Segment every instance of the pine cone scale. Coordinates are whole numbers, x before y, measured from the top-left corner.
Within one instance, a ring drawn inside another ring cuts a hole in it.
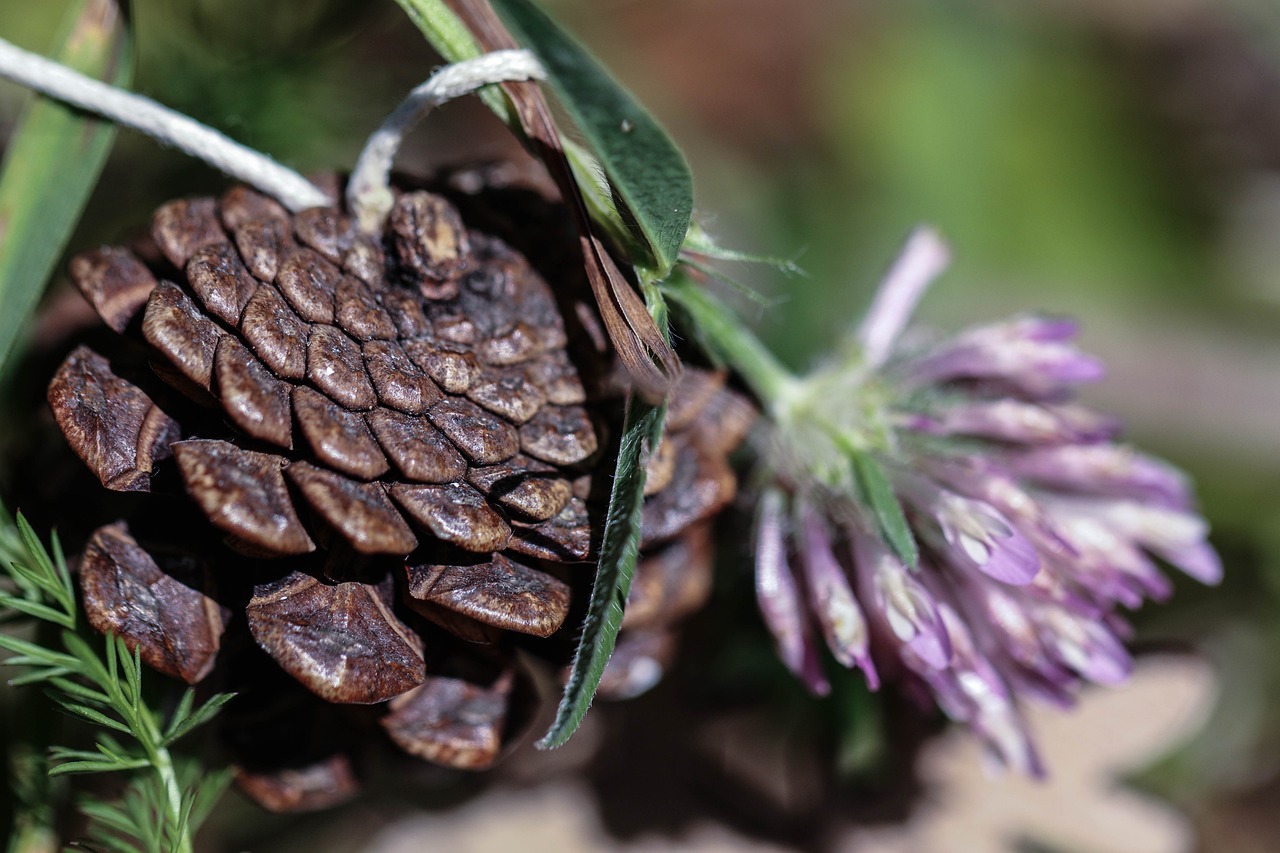
[[[287,462],[275,455],[241,449],[228,442],[212,440],[189,440],[172,443],[172,450],[187,491],[214,525],[231,535],[267,552],[282,554],[301,554],[315,550],[315,545],[296,513],[282,472]]]
[[[324,395],[305,386],[293,387],[292,398],[294,422],[313,454],[330,468],[363,480],[372,480],[386,474],[390,468],[390,464],[370,429],[365,418],[338,405]]]
[[[217,395],[226,414],[247,435],[289,450],[293,447],[293,428],[290,398],[292,386],[277,378],[236,339],[228,335],[219,340],[214,356],[214,377]]]
[[[247,343],[257,356],[280,378],[296,381],[304,378],[306,369],[306,352],[305,345],[309,335],[309,327],[293,311],[274,287],[263,284],[254,294],[246,305],[241,322],[241,330]]]
[[[150,481],[155,463],[169,456],[169,447],[180,437],[178,424],[160,409],[145,392],[115,374],[107,360],[85,347],[78,347],[62,364],[49,387],[48,397],[57,422],[71,446],[107,488],[117,491],[150,491]]]
[[[377,483],[360,483],[302,461],[296,461],[287,466],[284,474],[300,491],[308,504],[359,553],[374,554],[407,555],[417,547],[418,539],[388,498],[382,486]]]
[[[281,581],[259,587],[245,611],[255,640],[288,672],[325,700],[346,704],[374,704],[404,693],[426,680],[422,640],[393,615],[380,589],[360,582],[327,583],[305,574],[295,573]]]

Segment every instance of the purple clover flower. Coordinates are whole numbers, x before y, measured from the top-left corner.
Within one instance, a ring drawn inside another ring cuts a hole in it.
[[[1205,583],[1217,584],[1223,571],[1184,475],[1170,465],[1117,442],[1118,422],[1072,401],[1073,386],[1102,378],[1103,364],[1074,347],[1075,323],[1030,315],[971,329],[928,345],[906,346],[902,333],[917,301],[949,261],[946,248],[931,230],[914,233],[879,290],[848,354],[791,385],[773,406],[774,431],[768,456],[774,483],[761,498],[756,531],[757,597],[785,665],[818,695],[828,692],[819,643],[843,666],[862,670],[871,689],[894,676],[924,686],[947,716],[967,724],[1003,763],[1036,776],[1044,772],[1018,706],[1024,696],[1069,706],[1081,683],[1120,684],[1130,675],[1129,627],[1117,610],[1169,597],[1172,585],[1156,565],[1157,557]]]

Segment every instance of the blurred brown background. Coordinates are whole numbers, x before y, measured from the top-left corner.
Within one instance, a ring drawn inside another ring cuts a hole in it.
[[[1079,317],[1086,346],[1109,362],[1111,375],[1090,397],[1128,422],[1130,438],[1192,471],[1228,567],[1225,587],[1207,592],[1182,583],[1173,604],[1138,615],[1140,645],[1196,650],[1214,664],[1219,701],[1204,731],[1138,780],[1188,813],[1206,851],[1273,851],[1280,832],[1280,226],[1280,6],[1265,0],[562,0],[548,4],[664,122],[692,160],[702,221],[729,247],[795,258],[807,275],[788,278],[764,266],[732,268],[731,274],[778,300],[773,309],[746,308],[774,348],[793,365],[805,365],[854,320],[906,230],[920,220],[937,224],[953,245],[957,263],[925,302],[923,317],[941,328],[1034,308]],[[644,839],[644,849],[781,845],[820,849],[849,844],[848,827],[919,818],[936,791],[913,777],[911,746],[932,730],[893,699],[872,700],[854,683],[824,703],[809,702],[783,678],[752,615],[741,554],[728,548],[716,606],[692,634],[681,672],[654,694],[626,708],[604,708],[566,755],[517,754],[481,827],[510,819],[515,835],[425,829],[480,844],[460,849],[520,849],[519,820],[587,821],[591,848],[612,837]],[[137,0],[131,5],[141,59],[135,87],[303,170],[348,168],[368,131],[438,62],[392,0]],[[435,820],[466,828],[469,812],[450,811],[489,782],[435,777],[377,789],[354,808],[307,820],[264,818],[233,799],[207,832],[208,850],[362,849],[377,827],[430,801]],[[138,227],[160,201],[221,186],[220,176],[124,131],[72,246],[115,239]],[[503,128],[473,100],[446,107],[417,132],[399,164],[410,171],[511,153]],[[62,14],[61,3],[0,0],[0,35],[33,50],[46,50]],[[13,124],[23,93],[0,84],[0,141]],[[1021,849],[1073,851],[1041,837]],[[542,778],[578,779],[541,790],[524,788]],[[1112,838],[1114,850],[1136,850],[1130,839]]]

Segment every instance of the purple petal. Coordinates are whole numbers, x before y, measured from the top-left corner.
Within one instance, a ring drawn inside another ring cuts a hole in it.
[[[1056,444],[1066,442],[1095,441],[1115,435],[1117,423],[1080,406],[1029,403],[1012,399],[970,402],[949,406],[930,416],[919,416],[906,424],[907,428],[939,435],[964,435],[1000,441],[1034,444]]]
[[[832,654],[847,668],[861,667],[872,690],[879,689],[878,676],[869,655],[869,641],[866,621],[845,572],[838,562],[831,543],[829,530],[813,508],[806,505],[801,510],[800,547],[811,604]]]
[[[1037,618],[1045,639],[1062,662],[1093,682],[1113,686],[1126,682],[1132,673],[1132,660],[1122,642],[1105,626],[1097,621],[1085,618],[1059,607],[1047,606],[1040,609]]]
[[[1088,494],[1134,497],[1181,509],[1189,508],[1192,502],[1189,482],[1185,474],[1163,461],[1140,453],[1128,447],[1109,444],[1091,444],[1038,448],[1005,454],[1002,461],[1014,475],[1050,487]]]
[[[978,570],[999,581],[1016,585],[1028,584],[1040,570],[1041,560],[1034,546],[997,510],[985,502],[961,496],[920,478],[902,479],[903,496],[934,516],[950,549],[946,555],[954,564]]]
[[[978,588],[973,595],[981,604],[991,628],[994,639],[1011,659],[1033,671],[1043,670],[1047,661],[1045,650],[1037,631],[1037,627],[1018,592],[990,583],[974,584]]]
[[[1189,576],[1207,585],[1216,585],[1221,582],[1223,575],[1223,567],[1219,556],[1214,548],[1206,542],[1200,542],[1173,549],[1155,549],[1157,554]]]
[[[866,364],[871,367],[877,367],[885,362],[895,342],[906,325],[917,303],[934,279],[946,269],[950,260],[949,249],[934,230],[922,227],[916,229],[909,237],[903,249],[881,283],[871,305],[858,330],[857,337]]]
[[[903,370],[909,381],[918,385],[941,383],[959,379],[992,379],[1007,382],[1029,396],[1038,398],[1054,396],[1063,386],[1100,379],[1105,372],[1101,361],[1084,354],[1066,341],[1074,334],[1074,325],[1064,321],[1035,318],[1018,318],[1008,322],[972,329],[927,353],[904,364]]]
[[[1078,555],[1074,547],[1061,533],[1039,503],[1000,468],[989,460],[975,457],[956,457],[943,462],[928,460],[922,465],[927,474],[961,495],[986,503],[998,510],[1043,556],[1070,559]]]
[[[1006,766],[1034,777],[1043,776],[1043,766],[1035,750],[1024,722],[1014,703],[1010,689],[994,665],[977,651],[967,627],[957,613],[946,604],[940,604],[939,608],[949,635],[954,638],[955,652],[950,668],[945,671],[921,674],[935,690],[940,706],[952,718],[967,723],[976,734],[983,739],[996,758]]]
[[[1135,501],[1076,501],[1075,505],[1111,527],[1115,531],[1167,561],[1192,577],[1206,584],[1217,584],[1221,580],[1223,572],[1220,559],[1216,552],[1206,541],[1208,526],[1204,519],[1192,512],[1168,507],[1143,505]]]
[[[830,688],[821,672],[796,580],[788,563],[783,525],[784,500],[780,492],[770,491],[761,496],[756,526],[756,592],[761,614],[777,645],[780,658],[786,666],[817,694],[826,695]]]
[[[903,644],[904,650],[916,655],[927,667],[936,668],[946,667],[953,651],[933,597],[873,535],[856,532],[852,535],[855,562],[859,576],[868,581],[864,600],[870,599],[894,636]]]

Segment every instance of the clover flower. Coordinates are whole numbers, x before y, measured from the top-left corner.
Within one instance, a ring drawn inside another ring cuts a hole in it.
[[[1043,770],[1018,706],[1024,696],[1069,706],[1080,683],[1120,684],[1133,669],[1125,643],[1131,631],[1118,610],[1169,597],[1172,587],[1157,565],[1157,558],[1208,584],[1217,583],[1223,573],[1185,476],[1170,465],[1117,442],[1118,423],[1072,400],[1074,386],[1101,378],[1103,364],[1074,347],[1075,325],[1067,320],[1025,315],[936,340],[902,334],[915,303],[948,262],[947,249],[931,230],[914,233],[845,351],[810,374],[782,385],[770,409],[774,425],[766,456],[771,480],[758,505],[755,550],[757,600],[784,663],[816,694],[830,690],[820,660],[818,634],[840,665],[862,670],[872,690],[891,677],[925,688],[948,717],[967,724],[1004,764],[1038,776]]]

